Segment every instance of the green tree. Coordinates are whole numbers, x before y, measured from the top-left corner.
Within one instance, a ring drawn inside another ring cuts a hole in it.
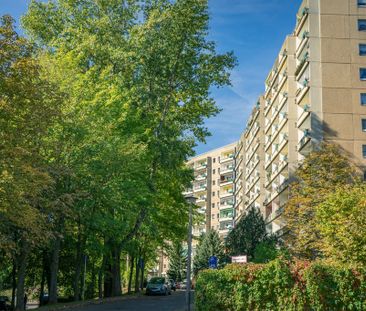
[[[229,254],[233,256],[242,255],[247,255],[250,260],[253,259],[256,248],[259,244],[267,239],[268,235],[266,231],[266,227],[265,222],[261,213],[259,209],[253,208],[248,211],[248,213],[243,216],[232,231],[228,235],[226,242],[226,247]]]
[[[295,173],[294,180],[290,186],[290,198],[285,208],[284,217],[286,223],[286,227],[289,232],[285,236],[286,243],[290,251],[295,255],[302,258],[314,259],[321,255],[321,237],[317,225],[317,221],[315,216],[318,206],[326,200],[329,195],[335,191],[337,187],[357,182],[356,173],[350,159],[344,151],[338,146],[333,144],[324,143],[306,157]]]
[[[357,266],[366,266],[366,186],[362,184],[354,186],[342,186],[332,192],[322,203],[317,206],[315,218],[316,222],[316,227],[321,237],[321,250],[325,257],[330,258],[335,261],[350,264]]]
[[[201,236],[198,244],[196,249],[196,253],[193,259],[193,271],[194,275],[197,275],[199,271],[209,268],[209,258],[212,256],[216,256],[218,259],[218,263],[219,267],[225,265],[225,258],[226,260],[224,245],[218,233],[214,230],[211,230]]]
[[[33,56],[36,51],[35,47],[16,33],[11,16],[2,16],[0,23],[0,44],[1,48],[0,59],[0,139],[2,143],[0,150],[0,249],[6,252],[13,258],[15,270],[17,271],[17,301],[16,310],[23,310],[24,285],[28,258],[32,250],[38,243],[42,243],[52,236],[53,222],[49,217],[54,211],[54,206],[44,197],[44,193],[52,189],[54,181],[49,171],[49,166],[44,156],[47,152],[49,144],[47,136],[51,128],[58,119],[63,98],[56,85],[52,84],[48,79],[38,60]]]
[[[176,281],[180,282],[184,279],[186,278],[187,260],[188,259],[187,254],[187,250],[182,246],[184,245],[180,242],[175,242],[170,247],[167,253],[168,254],[169,262],[169,269],[167,273],[169,277],[170,278],[175,280]]]
[[[276,240],[277,239],[271,238],[273,239],[266,239],[258,244],[255,249],[253,258],[253,262],[258,263],[266,263],[275,259],[280,255],[281,251],[278,247]]]
[[[210,94],[211,88],[229,84],[229,72],[236,63],[232,53],[218,54],[214,43],[207,39],[209,18],[207,1],[198,0],[158,1],[118,0],[103,1],[95,0],[75,1],[71,0],[41,1],[32,0],[28,12],[22,21],[29,37],[45,49],[38,56],[49,73],[48,78],[66,94],[68,99],[63,108],[63,120],[54,135],[59,144],[53,157],[61,167],[66,167],[72,174],[67,178],[57,179],[57,195],[70,192],[82,194],[75,199],[68,215],[58,214],[58,235],[50,247],[56,263],[52,265],[52,288],[57,288],[57,258],[66,253],[67,262],[74,257],[70,270],[74,270],[74,276],[63,280],[62,287],[70,288],[70,278],[76,300],[80,296],[82,280],[81,259],[85,254],[93,254],[94,266],[97,271],[99,288],[104,282],[104,296],[121,295],[121,258],[129,249],[130,242],[143,236],[164,245],[163,237],[179,236],[187,224],[180,219],[188,219],[188,207],[181,193],[192,179],[192,172],[185,167],[185,160],[194,154],[193,149],[197,141],[204,141],[208,133],[203,120],[216,114],[219,110]],[[134,254],[138,257],[143,251],[137,242]],[[67,269],[70,265],[60,262],[60,267]],[[58,294],[52,290],[52,303]]]

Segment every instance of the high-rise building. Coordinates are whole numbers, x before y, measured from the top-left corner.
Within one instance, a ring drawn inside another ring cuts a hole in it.
[[[192,185],[192,189],[188,189],[186,194],[193,194],[197,199],[196,203],[199,207],[199,211],[202,215],[202,224],[194,227],[193,235],[196,237],[210,229],[217,230],[221,236],[225,236],[233,227],[234,217],[234,189],[234,173],[235,163],[234,159],[236,143],[234,143],[211,151],[193,158],[187,163],[194,171],[195,179]]]
[[[272,68],[266,78],[264,94],[260,96],[251,113],[245,130],[236,143],[196,157],[189,162],[195,170],[194,192],[197,196],[206,216],[206,227],[200,230],[211,228],[218,230],[224,237],[228,231],[245,213],[250,207],[258,208],[266,220],[268,232],[280,234],[284,225],[281,215],[289,196],[288,186],[295,170],[307,154],[321,141],[333,142],[349,154],[351,159],[365,176],[366,160],[366,0],[304,0],[298,12],[294,32],[286,37]],[[205,170],[200,166],[205,163]]]

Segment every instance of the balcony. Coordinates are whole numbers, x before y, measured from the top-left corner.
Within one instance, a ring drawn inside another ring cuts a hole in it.
[[[300,78],[303,72],[304,72],[307,67],[309,63],[309,54],[307,51],[304,56],[301,60],[299,64],[296,68],[295,73],[295,75],[298,81],[299,76]]]
[[[198,197],[196,201],[197,204],[204,203],[206,202],[207,197],[205,196],[200,196],[202,197]]]
[[[226,165],[228,166],[221,167],[220,170],[220,175],[223,175],[228,173],[232,173],[235,167],[234,165]]]
[[[265,220],[267,224],[271,222],[281,216],[282,212],[283,214],[284,207],[281,207],[277,209],[273,212],[267,216]]]
[[[233,160],[234,158],[234,154],[228,154],[230,155],[220,158],[220,163],[225,163]]]
[[[195,179],[197,181],[201,181],[206,179],[207,178],[207,174],[199,174],[201,175],[197,175]]]
[[[233,196],[234,192],[233,189],[229,189],[229,190],[224,192],[220,192],[220,198],[223,198]]]
[[[310,107],[309,105],[305,105],[303,109],[303,111],[299,117],[296,123],[297,127],[300,127],[311,113],[310,111]]]
[[[198,192],[207,191],[207,185],[203,186],[199,186],[194,188],[194,192]]]
[[[297,36],[300,32],[308,17],[309,13],[309,9],[308,7],[304,7],[301,12],[301,14],[297,16],[297,24],[295,30],[295,35]]]
[[[183,193],[183,195],[188,195],[193,194],[193,189],[186,189]]]
[[[206,169],[207,167],[207,163],[201,163],[203,164],[198,164],[195,168],[195,170],[199,171],[200,170]]]
[[[310,130],[308,129],[306,129],[303,136],[299,142],[297,146],[297,151],[300,152],[308,143],[311,139],[310,134]]]
[[[233,184],[234,180],[234,178],[231,179],[223,180],[220,181],[220,187],[222,187]]]

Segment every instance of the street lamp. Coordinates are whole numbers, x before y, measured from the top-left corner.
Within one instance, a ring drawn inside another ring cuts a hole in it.
[[[184,197],[189,205],[189,214],[188,235],[188,250],[187,271],[187,282],[186,295],[187,311],[190,311],[191,299],[190,290],[191,292],[191,265],[192,245],[192,208],[196,201],[196,197],[192,195],[188,195]]]

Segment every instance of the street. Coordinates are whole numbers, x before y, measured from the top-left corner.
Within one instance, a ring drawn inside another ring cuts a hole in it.
[[[111,302],[99,305],[92,305],[81,307],[77,309],[72,309],[78,311],[101,311],[99,310],[108,311],[124,311],[122,310],[131,311],[185,311],[185,291],[177,291],[172,293],[172,295],[166,296],[153,296],[133,297],[125,299],[121,301]]]

